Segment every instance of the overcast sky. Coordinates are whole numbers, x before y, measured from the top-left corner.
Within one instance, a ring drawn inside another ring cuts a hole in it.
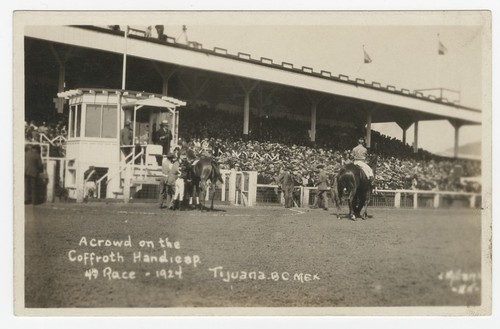
[[[185,36],[182,32],[182,25],[186,24],[188,40],[201,42],[204,48],[223,47],[230,53],[244,52],[251,54],[253,58],[268,57],[279,63],[283,61],[293,63],[295,67],[307,66],[312,67],[317,71],[324,70],[337,74],[344,74],[354,77],[407,89],[445,88],[459,91],[461,95],[451,92],[445,92],[444,97],[453,100],[460,98],[461,105],[482,109],[482,36],[485,21],[479,13],[442,14],[414,13],[402,15],[397,13],[292,13],[278,15],[269,13],[261,13],[241,15],[232,12],[221,15],[203,15],[194,13],[181,15],[151,16],[151,24],[165,24],[165,34],[184,42]],[[453,146],[454,130],[447,121],[435,122],[420,122],[419,127],[419,146],[431,151],[438,152]],[[481,127],[464,126],[460,130],[460,145],[481,140]],[[395,124],[374,124],[374,129],[401,139],[403,131]],[[369,64],[363,64],[363,45],[373,61]],[[439,40],[448,50],[445,55],[438,55]],[[407,132],[407,142],[413,143],[413,125]],[[130,25],[144,29],[146,25]]]

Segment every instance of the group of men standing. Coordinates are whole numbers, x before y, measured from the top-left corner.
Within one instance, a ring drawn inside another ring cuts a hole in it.
[[[163,176],[160,186],[159,205],[160,209],[164,208],[166,204],[169,210],[176,210],[174,209],[184,210],[188,207],[186,195],[186,186],[189,186],[192,181],[191,168],[192,165],[189,160],[185,151],[181,151],[178,160],[173,152],[169,152],[165,157],[166,161],[162,161],[162,172]],[[190,194],[189,203],[192,204],[192,196]]]
[[[129,156],[129,155],[134,147],[140,147],[140,143],[149,143],[149,132],[146,133],[147,138],[138,138],[134,141],[132,122],[130,120],[126,120],[124,128],[120,132],[120,143],[122,151],[125,157]],[[160,129],[153,131],[151,141],[155,144],[162,146],[162,152],[163,156],[167,155],[170,151],[170,148],[173,136],[171,131],[168,127],[169,123],[168,120],[163,120],[160,125]]]
[[[324,166],[320,164],[316,168],[316,178],[315,185],[317,188],[317,193],[312,208],[317,208],[322,206],[323,210],[328,210],[328,192],[330,189],[330,180]],[[294,199],[295,179],[292,174],[290,167],[284,167],[276,180],[281,189],[282,189],[285,201],[285,208],[290,208],[294,206]],[[366,163],[367,151],[366,147],[364,145],[365,141],[364,138],[359,138],[357,146],[353,148],[351,154],[353,159],[353,163],[361,168],[369,180],[373,183],[374,176],[373,169]]]
[[[188,148],[186,143],[184,142],[178,153],[174,154],[171,150],[171,144],[173,136],[169,126],[168,120],[162,120],[159,130],[154,130],[154,126],[151,140],[154,144],[162,146],[162,155],[157,157],[158,161],[162,168],[162,178],[160,188],[159,204],[161,208],[185,210],[187,208],[185,194],[186,187],[191,181],[191,169],[192,163],[195,159],[193,151]],[[120,142],[123,153],[125,157],[129,156],[135,146],[136,149],[140,140],[134,141],[132,123],[130,120],[126,120],[124,128],[120,131]],[[192,205],[192,196],[189,201]]]
[[[276,181],[281,188],[282,189],[285,202],[285,208],[292,208],[296,199],[294,196],[295,185],[296,177],[294,177],[289,167],[285,167],[281,172]],[[322,202],[323,207],[326,211],[328,208],[328,200],[327,193],[329,189],[329,182],[328,175],[324,169],[324,165],[319,165],[317,167],[316,187],[318,188],[318,193],[316,196],[314,203],[313,208],[317,208],[319,203]]]

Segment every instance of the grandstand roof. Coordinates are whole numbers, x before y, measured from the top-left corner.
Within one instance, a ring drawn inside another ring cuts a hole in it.
[[[451,119],[458,120],[465,124],[481,124],[482,119],[481,110],[458,105],[447,100],[424,95],[420,92],[392,86],[384,86],[376,82],[369,83],[362,79],[357,79],[344,75],[335,75],[330,72],[307,67],[295,68],[293,64],[284,62],[279,64],[268,58],[255,59],[246,53],[229,54],[227,50],[216,47],[212,50],[203,48],[202,45],[195,47],[177,43],[171,39],[165,41],[134,35],[129,35],[127,55],[153,61],[172,64],[178,67],[190,68],[202,72],[211,72],[228,77],[238,77],[267,83],[287,88],[294,88],[321,93],[333,97],[335,104],[349,104],[349,110],[356,111],[356,116],[362,116],[364,111],[372,111],[372,122],[392,122],[400,120],[428,120]],[[120,54],[124,49],[123,38],[124,32],[89,26],[80,27],[72,26],[44,26],[28,27],[26,29],[26,36],[47,41]],[[165,47],[169,47],[169,51],[165,51]]]

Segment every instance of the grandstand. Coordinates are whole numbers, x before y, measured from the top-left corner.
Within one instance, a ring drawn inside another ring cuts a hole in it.
[[[270,58],[255,59],[249,54],[240,53],[232,54],[223,48],[204,49],[202,44],[192,47],[168,38],[164,40],[152,38],[135,30],[128,36],[130,44],[128,59],[127,88],[141,91],[146,90],[165,96],[186,100],[187,106],[179,112],[179,138],[187,140],[195,150],[203,141],[226,171],[237,168],[245,172],[258,172],[257,183],[271,184],[284,163],[292,165],[297,181],[304,186],[314,185],[314,177],[317,164],[327,164],[327,172],[334,174],[346,159],[359,134],[365,134],[372,153],[379,156],[377,187],[382,190],[410,189],[412,180],[416,177],[418,190],[481,192],[478,184],[461,183],[460,178],[481,176],[481,161],[452,160],[435,156],[418,148],[417,138],[413,146],[371,130],[371,124],[377,122],[395,122],[405,131],[413,123],[418,138],[418,122],[425,120],[448,119],[456,129],[456,144],[460,125],[481,124],[481,112],[444,99],[396,87],[306,67],[297,68],[291,63],[276,63]],[[53,97],[58,90],[63,97],[65,92],[90,84],[93,88],[115,89],[120,93],[121,61],[124,31],[93,26],[57,26],[26,29],[26,83],[26,139],[39,141],[47,136],[51,143],[59,135],[60,146],[51,148],[64,157],[67,146],[60,145],[66,139],[69,107]],[[40,134],[41,121],[49,121],[50,129]],[[460,177],[454,174],[458,165],[461,169]],[[49,75],[60,79],[50,79]]]

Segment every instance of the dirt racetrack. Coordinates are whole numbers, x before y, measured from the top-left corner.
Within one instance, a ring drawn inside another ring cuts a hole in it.
[[[338,221],[332,211],[270,207],[243,208],[218,205],[218,211],[201,213],[197,211],[175,212],[157,209],[155,204],[57,203],[25,207],[25,305],[29,308],[112,307],[280,307],[367,306],[429,306],[480,305],[481,235],[480,211],[468,209],[424,210],[383,208],[371,210],[372,218],[354,222],[344,218]],[[163,262],[144,263],[144,255],[160,258],[164,251]],[[127,241],[130,235],[130,246],[104,245]],[[96,264],[96,256],[104,256]]]

